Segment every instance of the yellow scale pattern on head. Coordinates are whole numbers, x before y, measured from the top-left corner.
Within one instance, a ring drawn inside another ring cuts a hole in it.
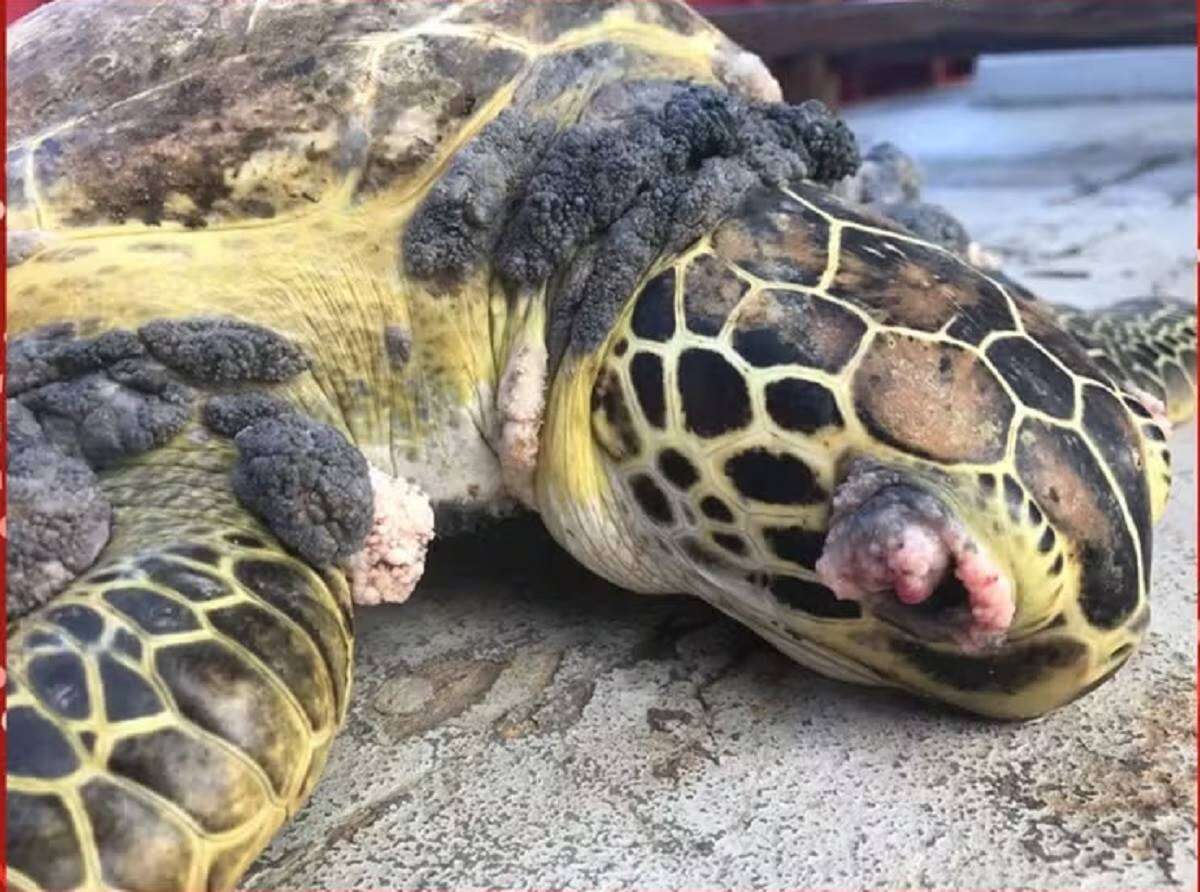
[[[888,447],[863,425],[850,386],[874,339],[910,339],[920,343],[955,346],[988,371],[1016,409],[1003,431],[1003,454],[996,462],[942,462],[940,470],[969,480],[991,474],[996,487],[973,502],[953,505],[968,526],[982,534],[1010,509],[1001,480],[1017,481],[1018,429],[1027,417],[1079,433],[1118,501],[1137,558],[1140,600],[1124,622],[1106,631],[1087,621],[1073,595],[1081,580],[1069,569],[1054,579],[1053,567],[1062,565],[1069,546],[1061,531],[1052,550],[1039,552],[1036,545],[1050,524],[1022,487],[1016,526],[1019,534],[1000,541],[998,558],[1021,574],[1018,583],[1037,594],[1022,601],[1010,633],[1010,641],[1033,641],[1053,626],[1053,635],[1085,642],[1089,652],[1082,665],[1028,699],[1024,707],[1033,713],[1063,698],[1059,691],[1079,687],[1076,672],[1099,676],[1125,657],[1141,635],[1147,604],[1143,558],[1133,516],[1110,468],[1082,430],[1083,380],[1026,332],[1019,302],[996,281],[1015,323],[1015,331],[990,331],[977,345],[947,333],[958,313],[934,332],[885,323],[854,300],[830,292],[839,271],[843,235],[850,230],[954,256],[908,235],[841,218],[791,190],[787,196],[828,223],[827,263],[813,286],[763,278],[727,259],[717,259],[747,287],[716,334],[695,334],[685,325],[685,284],[689,267],[718,254],[710,237],[702,240],[669,266],[654,270],[645,281],[652,282],[668,268],[674,271],[674,332],[665,342],[637,337],[632,325],[636,301],[630,302],[600,354],[605,360],[593,367],[618,379],[641,447],[635,455],[608,458],[620,469],[612,485],[625,491],[621,498],[605,493],[605,500],[637,505],[629,481],[650,477],[672,505],[686,505],[686,524],[667,533],[642,517],[639,532],[628,534],[646,556],[669,551],[691,566],[690,583],[717,606],[731,612],[798,658],[829,674],[869,681],[870,669],[848,663],[824,648],[814,654],[809,643],[862,653],[883,646],[878,622],[869,616],[792,618],[809,642],[789,640],[764,595],[763,571],[817,581],[815,571],[779,559],[762,534],[775,521],[821,533],[827,524],[827,502],[783,509],[742,498],[721,469],[726,457],[753,447],[783,450],[802,458],[825,493],[833,493],[839,461],[848,451],[884,455],[899,464],[920,465],[905,451]],[[815,295],[861,320],[866,332],[844,366],[836,372],[795,364],[756,369],[731,346],[741,311],[765,290]],[[676,376],[681,355],[691,347],[717,351],[747,381],[753,415],[745,427],[711,438],[700,438],[686,431]],[[1070,418],[1062,419],[1024,403],[985,353],[994,342],[1019,334],[1072,381],[1075,408]],[[763,406],[766,386],[788,378],[817,383],[833,394],[843,424],[805,435],[779,429]],[[629,366],[637,354],[651,354],[662,359],[667,424],[660,430],[650,423],[637,397]],[[698,481],[683,493],[666,479],[656,457],[669,448],[689,457]],[[886,656],[871,665],[887,679],[928,691],[939,687],[910,665]],[[699,505],[705,495],[716,495],[734,511],[733,522],[706,519]],[[599,443],[614,441],[611,420],[602,407],[592,405],[592,423]],[[732,532],[746,543],[744,555],[715,547],[712,534]],[[684,547],[687,539],[701,539],[707,553],[719,556],[719,570],[703,566],[703,558]],[[1120,400],[1129,396],[1106,382],[1088,379],[1088,384]],[[1166,494],[1151,482],[1151,496],[1157,513]],[[1142,437],[1143,460],[1153,461],[1155,443]],[[649,560],[629,575],[645,582]],[[962,702],[963,698],[947,688],[946,700]]]

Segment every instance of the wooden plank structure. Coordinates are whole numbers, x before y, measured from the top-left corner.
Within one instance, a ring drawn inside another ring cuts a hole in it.
[[[807,54],[842,57],[884,53],[889,56],[945,56],[1028,51],[1195,43],[1197,36],[1196,0],[843,0],[834,3],[774,2],[740,5],[699,4],[700,11],[734,40],[769,61]]]

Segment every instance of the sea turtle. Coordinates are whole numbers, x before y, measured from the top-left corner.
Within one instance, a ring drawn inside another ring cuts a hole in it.
[[[740,620],[801,663],[839,678],[898,687],[992,717],[1034,717],[1087,692],[1126,660],[1147,626],[1152,524],[1167,495],[1166,416],[1184,418],[1193,405],[1194,311],[1157,302],[1068,319],[998,272],[970,264],[962,229],[887,171],[900,156],[877,151],[855,178],[859,155],[850,131],[819,104],[784,105],[766,69],[678,2],[614,0],[580,3],[305,0],[56,0],[10,32],[9,167],[8,881],[11,888],[228,889],[315,785],[350,695],[353,603],[402,599],[416,582],[433,528],[448,534],[525,504],[582,563],[634,592],[691,592]]]

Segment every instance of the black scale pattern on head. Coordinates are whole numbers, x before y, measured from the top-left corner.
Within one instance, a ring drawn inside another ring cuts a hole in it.
[[[765,391],[767,413],[781,429],[810,434],[827,427],[839,428],[843,427],[843,418],[832,393],[820,384],[799,379],[785,379],[767,384]]]
[[[665,384],[662,359],[655,354],[639,352],[631,360],[629,370],[630,378],[639,404],[648,423],[659,429],[664,429],[666,424]]]
[[[1144,463],[1132,421],[1118,400],[1106,391],[1090,384],[1083,387],[1083,427],[1116,480],[1124,496],[1140,541],[1146,587],[1150,584],[1152,538],[1149,490],[1143,468]]]
[[[737,491],[746,498],[769,504],[784,505],[824,504],[829,495],[820,484],[807,464],[793,455],[774,453],[758,447],[739,452],[725,462],[725,471]]]
[[[747,554],[748,548],[745,541],[738,534],[728,533],[716,532],[712,534],[713,541],[719,546],[734,555],[743,556]]]
[[[768,527],[763,530],[764,537],[772,551],[780,558],[808,569],[813,570],[824,548],[825,540],[824,533],[796,526],[787,527]]]
[[[725,502],[715,496],[708,495],[701,500],[700,506],[701,512],[710,519],[722,522],[729,523],[733,522],[734,518],[733,514]]]
[[[631,320],[631,330],[638,338],[658,342],[666,342],[674,335],[676,325],[674,300],[675,294],[675,275],[673,270],[668,270],[654,278],[644,287],[636,300]]]
[[[1009,648],[996,655],[977,656],[944,652],[907,639],[894,639],[891,648],[924,674],[937,682],[961,691],[974,692],[1016,694],[1046,677],[1048,671],[1068,669],[1087,658],[1087,646],[1070,639],[1052,639]]]
[[[648,475],[638,474],[631,479],[630,484],[634,497],[645,514],[658,524],[669,524],[673,522],[674,517],[668,498],[659,486]]]
[[[711,438],[744,428],[751,422],[752,414],[749,391],[742,374],[718,352],[689,347],[680,356],[677,369],[677,384],[681,399],[685,429],[702,437]]]
[[[1074,380],[1043,352],[1022,336],[996,340],[988,349],[987,356],[1021,401],[1027,406],[1057,418],[1068,419],[1073,416],[1075,407]]]
[[[828,588],[810,581],[790,576],[776,576],[771,580],[770,590],[777,599],[789,607],[825,619],[856,619],[862,616],[862,609],[856,602],[839,600]]]
[[[659,469],[670,482],[682,491],[686,491],[699,480],[699,474],[693,464],[686,456],[671,448],[666,448],[660,452],[658,460]]]
[[[733,334],[733,347],[744,359],[756,368],[767,368],[784,365],[795,365],[837,373],[853,355],[866,329],[865,323],[852,313],[832,302],[812,295],[776,290],[764,290],[743,304]]]
[[[1135,546],[1117,498],[1083,438],[1073,430],[1056,427],[1032,418],[1023,422],[1017,441],[1016,463],[1019,474],[1051,523],[1077,550],[1081,566],[1080,605],[1087,620],[1104,629],[1119,625],[1136,607],[1139,597],[1139,582]],[[1139,532],[1149,527],[1148,508],[1142,505],[1144,526],[1139,523]],[[1060,564],[1062,553],[1056,559],[1056,566]]]

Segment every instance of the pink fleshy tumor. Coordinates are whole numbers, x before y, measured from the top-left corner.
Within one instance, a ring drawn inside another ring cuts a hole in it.
[[[875,468],[849,476],[835,497],[834,514],[824,550],[815,569],[839,599],[856,601],[887,610],[918,605],[929,599],[946,580],[951,570],[967,592],[967,609],[941,620],[949,624],[944,631],[966,649],[976,649],[998,641],[1008,629],[1016,612],[1010,580],[989,553],[935,497]],[[940,621],[927,616],[921,621],[927,623]]]
[[[434,517],[429,500],[417,486],[405,480],[393,478],[371,467],[371,480],[375,501],[375,511],[372,529],[362,550],[352,556],[349,563],[352,597],[354,603],[362,605],[403,602],[409,597],[423,573],[426,550],[434,535]]]

